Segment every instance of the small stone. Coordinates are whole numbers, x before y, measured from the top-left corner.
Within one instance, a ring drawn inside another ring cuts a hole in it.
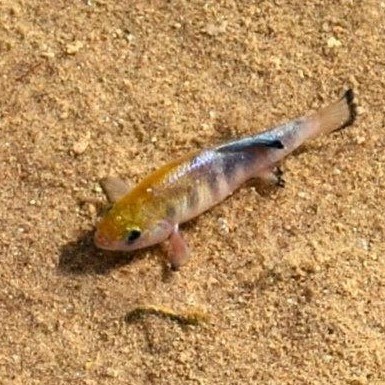
[[[218,218],[218,221],[220,232],[224,234],[228,234],[229,232],[229,226],[226,219],[224,218]]]
[[[297,300],[294,298],[287,298],[287,303],[291,305],[293,305],[297,304]]]
[[[93,189],[94,192],[98,193],[102,193],[103,191],[103,190],[99,184],[96,184]]]
[[[85,370],[88,371],[94,366],[94,362],[89,360],[85,362],[84,367]]]
[[[209,110],[209,115],[210,119],[215,119],[217,115],[216,112],[211,110],[210,112]]]
[[[366,251],[370,250],[369,249],[369,244],[368,240],[363,238],[359,238],[357,241],[357,246],[362,249]]]
[[[122,29],[118,28],[114,31],[116,32],[114,33],[116,37],[120,37],[124,34],[123,33]]]
[[[227,21],[223,21],[220,25],[216,25],[211,23],[206,25],[204,32],[208,34],[210,36],[215,36],[226,32],[227,26]]]
[[[89,203],[88,206],[88,210],[89,214],[93,216],[94,215],[95,215],[97,211],[95,205],[91,203]]]
[[[364,378],[357,378],[350,380],[348,383],[351,385],[367,385],[367,380]]]
[[[17,364],[20,363],[21,359],[19,355],[15,354],[13,355],[12,356],[13,361]]]
[[[109,367],[109,368],[106,369],[106,375],[109,377],[114,378],[118,377],[119,373],[118,374],[118,370]]]
[[[73,152],[74,150],[75,154],[79,155],[83,153],[84,153],[87,148],[89,144],[88,142],[84,141],[78,141],[80,142],[76,142],[73,147]]]
[[[336,48],[342,46],[342,42],[336,38],[332,36],[333,37],[330,37],[327,41],[327,46],[330,48]]]
[[[330,363],[333,359],[333,356],[329,355],[324,355],[323,358],[324,362]]]
[[[44,57],[49,58],[53,58],[55,57],[55,53],[51,51],[45,51],[41,53],[41,56]]]
[[[136,37],[132,34],[130,33],[126,33],[124,37],[127,42],[130,43],[134,42],[135,38]]]
[[[370,257],[373,261],[377,261],[379,258],[377,254],[371,253]]]
[[[326,22],[325,21],[322,25],[322,30],[325,32],[329,32],[330,30],[330,25]]]
[[[87,132],[85,136],[85,137],[74,143],[73,148],[74,153],[78,155],[79,155],[83,154],[89,145],[90,137],[90,132]]]
[[[356,139],[356,143],[359,145],[363,144],[366,140],[364,136],[358,136]]]
[[[75,41],[75,42],[67,44],[66,47],[66,53],[70,55],[73,55],[80,51],[81,48],[83,48],[83,43],[80,41]]]
[[[301,192],[297,192],[299,193],[297,194],[299,198],[303,199],[307,199],[308,198],[308,194],[305,192],[299,191]]]
[[[36,205],[36,200],[32,199],[29,201],[30,206],[31,205]]]

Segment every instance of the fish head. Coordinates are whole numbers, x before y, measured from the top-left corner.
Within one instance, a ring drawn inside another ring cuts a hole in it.
[[[94,242],[97,247],[106,250],[127,251],[131,251],[144,248],[161,242],[167,239],[172,231],[172,227],[166,220],[158,219],[153,215],[148,215],[142,208],[135,205],[127,205],[124,207],[119,207],[119,205],[114,205],[101,220],[97,225],[94,237]]]

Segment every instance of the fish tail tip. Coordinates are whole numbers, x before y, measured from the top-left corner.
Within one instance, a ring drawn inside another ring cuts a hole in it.
[[[354,92],[352,88],[349,88],[344,94],[343,98],[345,98],[345,99],[348,103],[348,104],[352,103],[355,97]]]
[[[354,92],[352,88],[349,88],[344,94],[343,99],[345,100],[349,110],[349,114],[348,118],[342,128],[344,128],[353,124],[356,119],[357,115],[357,105],[355,101],[355,96]]]

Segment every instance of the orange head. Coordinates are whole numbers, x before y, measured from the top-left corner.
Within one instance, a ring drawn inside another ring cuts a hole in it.
[[[113,206],[101,220],[97,225],[94,240],[96,246],[103,249],[112,250],[129,251],[147,247],[161,242],[168,238],[172,230],[172,226],[164,218],[158,219],[154,212],[140,204],[121,201]]]

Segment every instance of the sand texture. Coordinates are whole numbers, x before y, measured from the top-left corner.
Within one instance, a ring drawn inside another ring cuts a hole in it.
[[[385,151],[384,110],[385,90],[385,2],[378,0],[257,1],[109,0],[0,0],[0,279],[0,384],[76,384],[83,385],[200,384],[301,384],[385,385]],[[352,127],[311,142],[282,162],[287,187],[265,189],[250,182],[231,197],[181,229],[192,250],[192,260],[178,273],[169,272],[165,263],[165,248],[160,246],[130,254],[97,251],[92,242],[93,228],[106,201],[98,181],[108,175],[119,175],[133,184],[160,165],[188,152],[255,132],[309,112],[341,96],[351,86],[356,92],[359,116]]]

